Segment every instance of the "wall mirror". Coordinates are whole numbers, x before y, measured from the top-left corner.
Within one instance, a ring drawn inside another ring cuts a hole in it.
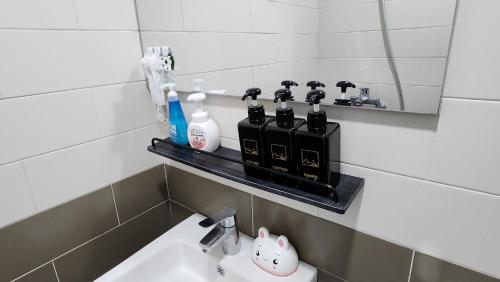
[[[456,0],[136,0],[143,48],[164,45],[171,46],[177,64],[176,81],[178,90],[191,91],[191,80],[199,78],[204,80],[203,89],[225,89],[228,96],[242,96],[246,89],[254,86],[262,89],[264,99],[273,99],[275,90],[282,88],[280,84],[282,80],[294,80],[300,85],[292,89],[296,102],[303,102],[309,89],[306,85],[307,81],[316,80],[325,83],[326,99],[321,103],[334,106],[335,100],[341,98],[341,89],[336,87],[337,81],[350,81],[357,87],[348,89],[345,97],[353,110],[359,108],[374,108],[387,111],[399,111],[428,114],[438,114],[455,14]]]

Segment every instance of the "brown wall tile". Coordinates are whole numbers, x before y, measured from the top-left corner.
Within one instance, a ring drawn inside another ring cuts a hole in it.
[[[56,274],[55,274],[52,262],[50,262],[17,280],[15,281],[18,282],[58,282]]]
[[[41,265],[71,249],[112,228],[118,224],[110,186],[97,191],[34,216],[0,230],[0,281],[11,280]]]
[[[163,165],[161,165],[128,178],[112,185],[112,186],[121,223],[168,199],[167,186],[165,178],[165,173]]]
[[[311,264],[319,267],[337,276],[352,282],[377,282],[406,281],[408,277],[412,251],[408,249],[345,227],[266,200],[254,196],[254,213],[255,231],[261,226],[265,226],[274,234],[287,236],[296,248],[301,259]]]
[[[345,282],[346,280],[341,279],[320,269],[318,269],[318,273],[317,282]]]
[[[195,212],[176,203],[172,201],[170,202],[172,218],[171,219],[173,225],[176,225],[195,213]]]
[[[69,281],[67,282],[91,281],[97,278],[167,231],[173,225],[170,221],[170,210],[168,202],[166,202],[137,217],[65,255],[55,261],[55,265],[61,282]]]
[[[413,264],[411,278],[410,282],[499,282],[500,280],[479,273],[459,266],[418,252],[416,252]]]
[[[238,190],[219,183],[170,166],[167,169],[167,180],[171,199],[179,203],[195,210],[205,215],[209,215],[224,207],[231,207],[237,210],[238,227],[241,232],[252,235],[251,195],[247,193]]]

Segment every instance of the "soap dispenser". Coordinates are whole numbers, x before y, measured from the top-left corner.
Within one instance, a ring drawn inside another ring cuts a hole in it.
[[[315,181],[331,184],[331,179],[330,162],[338,163],[340,160],[340,124],[327,121],[327,116],[325,111],[320,109],[320,101],[325,98],[325,92],[320,89],[313,89],[307,94],[306,101],[314,108],[308,112],[306,124],[298,128],[295,134],[295,152],[297,159],[298,172],[300,176]],[[313,83],[309,86],[316,88],[317,84]]]
[[[199,92],[188,96],[187,101],[195,103],[195,111],[191,115],[192,119],[188,127],[188,135],[189,143],[193,148],[210,152],[215,151],[219,147],[220,143],[220,134],[219,129],[217,125],[209,116],[207,111],[203,111],[202,103],[206,98],[206,94]]]
[[[305,119],[295,118],[293,109],[287,105],[287,101],[293,101],[293,97],[289,86],[298,86],[298,84],[292,81],[283,81],[281,85],[286,87],[275,92],[274,104],[280,102],[280,106],[276,108],[276,120],[268,124],[265,130],[267,141],[268,161],[271,168],[283,172],[284,172],[296,175],[297,171],[297,165],[295,160],[294,143],[294,135],[296,130],[305,123]],[[272,174],[272,176],[275,181],[290,185],[295,184],[295,182],[282,176]]]
[[[335,86],[341,88],[341,98],[339,99],[335,99],[335,105],[347,106],[351,106],[351,99],[347,97],[347,95],[346,93],[348,88],[356,88],[356,85],[348,81],[339,81]]]
[[[248,117],[238,123],[238,129],[242,158],[244,162],[260,166],[267,167],[266,156],[267,155],[265,141],[265,128],[270,122],[274,121],[274,117],[268,116],[265,115],[265,111],[263,105],[258,103],[257,98],[262,92],[260,88],[249,88],[241,99],[246,101],[249,96],[251,99],[251,103],[248,107]],[[267,176],[268,174],[253,168],[244,165],[245,172],[249,175],[256,176]]]

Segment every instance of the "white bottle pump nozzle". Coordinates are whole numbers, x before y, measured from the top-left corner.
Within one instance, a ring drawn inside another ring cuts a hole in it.
[[[168,96],[168,100],[170,101],[174,101],[178,100],[178,95],[175,90],[175,88],[176,84],[171,82],[161,85],[160,88],[162,90],[169,89]]]
[[[208,120],[208,112],[204,111],[203,110],[203,102],[206,98],[206,95],[203,93],[196,93],[189,95],[187,99],[188,102],[193,102],[195,106],[195,111],[191,114],[192,118],[193,121],[199,123],[204,122]]]
[[[201,83],[205,80],[198,78],[197,79],[193,79],[192,82],[193,85],[192,90],[194,92],[201,92]]]

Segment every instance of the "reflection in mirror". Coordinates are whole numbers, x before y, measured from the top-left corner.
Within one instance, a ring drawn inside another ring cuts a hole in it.
[[[309,88],[305,83],[315,80],[325,83],[326,97],[323,104],[340,104],[354,108],[376,108],[386,110],[433,114],[438,113],[450,41],[454,20],[456,0],[241,0],[136,0],[137,4],[143,47],[168,45],[173,50],[178,68],[176,72],[176,81],[179,90],[191,91],[191,80],[199,78],[204,79],[203,89],[226,89],[223,95],[242,96],[248,87],[261,87],[264,99],[274,99],[274,92],[282,87],[281,81],[292,80],[300,84],[292,89],[296,102],[304,102]],[[339,81],[350,81],[356,88],[348,87],[344,93],[337,85]]]

